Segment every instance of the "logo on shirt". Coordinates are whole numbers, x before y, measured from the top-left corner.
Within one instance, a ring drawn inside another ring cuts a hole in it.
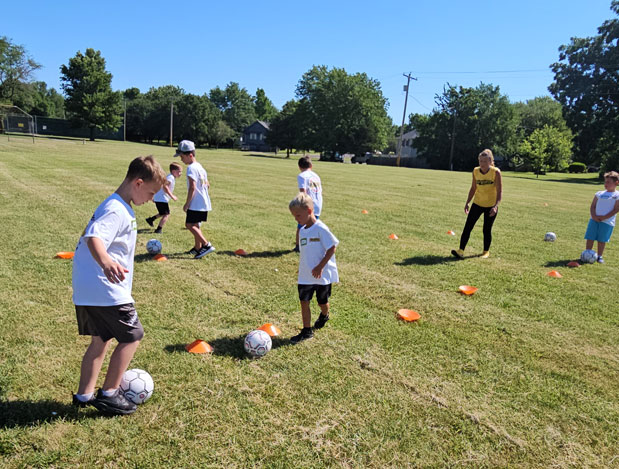
[[[477,180],[477,185],[487,185],[492,184],[495,182],[491,180]]]
[[[310,237],[309,242],[320,242],[320,238],[311,238]]]
[[[131,229],[132,231],[136,231],[137,229],[137,224],[136,219],[132,219],[131,222]]]
[[[304,246],[307,245],[307,238],[301,238],[300,241],[300,245]]]

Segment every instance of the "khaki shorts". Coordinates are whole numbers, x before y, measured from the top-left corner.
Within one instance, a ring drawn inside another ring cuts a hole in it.
[[[79,334],[82,335],[99,336],[104,343],[114,337],[120,343],[129,343],[141,340],[144,334],[143,327],[139,319],[133,303],[110,306],[89,306],[75,305]]]

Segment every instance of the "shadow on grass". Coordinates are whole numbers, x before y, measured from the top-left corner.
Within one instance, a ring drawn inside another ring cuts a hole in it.
[[[218,251],[217,254],[237,257],[252,258],[267,258],[280,257],[287,254],[294,252],[291,248],[288,250],[271,251],[251,252],[244,256],[237,255],[234,251]]]
[[[244,351],[244,344],[245,334],[237,337],[223,337],[208,341],[207,341],[213,348],[213,355],[220,356],[225,356],[235,358],[240,360],[252,358]],[[187,353],[185,347],[186,344],[172,344],[164,347],[164,350],[169,353]],[[281,339],[277,337],[272,337],[272,350],[289,344],[289,339]]]
[[[575,261],[579,263],[580,265],[581,261],[578,259],[566,259],[568,260],[564,260],[550,261],[545,263],[544,266],[547,267],[566,267],[569,262]]]
[[[71,420],[80,420],[84,418],[91,418],[102,414],[90,412],[88,409],[83,409],[81,413],[76,407],[71,405],[52,400],[32,401],[27,400],[7,401],[2,400],[0,403],[0,429],[4,429],[20,427],[27,427],[51,422],[58,419]]]
[[[249,156],[254,157],[259,157],[277,159],[286,159],[286,157],[284,153],[283,156],[282,156],[270,154],[252,153],[250,153]]]
[[[452,256],[423,255],[419,256],[416,256],[405,259],[403,261],[394,263],[396,265],[404,266],[413,265],[431,265],[444,264],[458,261],[463,259],[457,259]],[[465,259],[472,257],[479,257],[477,256],[466,256]]]
[[[137,232],[138,234],[149,233],[155,234],[154,231],[154,229],[150,228],[141,228],[143,229],[138,229]]]
[[[534,176],[520,176],[517,178],[522,179],[535,180],[545,182],[555,182],[576,184],[595,185],[599,185],[604,183],[603,179],[601,179],[596,175],[590,177],[584,178],[573,178],[567,177],[563,178],[557,177],[553,177],[545,178],[547,177],[537,178]]]

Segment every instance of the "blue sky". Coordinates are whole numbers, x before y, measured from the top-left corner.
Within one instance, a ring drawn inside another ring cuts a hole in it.
[[[234,2],[191,1],[167,2],[158,1],[56,2],[35,0],[27,3],[5,2],[0,12],[0,34],[25,47],[33,58],[44,66],[34,76],[60,91],[60,67],[79,51],[90,47],[101,51],[113,76],[112,88],[120,90],[137,86],[143,93],[153,86],[176,85],[191,93],[204,94],[216,86],[223,87],[233,80],[253,94],[260,86],[278,108],[294,96],[296,86],[301,76],[314,65],[345,68],[348,73],[364,72],[381,82],[383,92],[389,103],[389,113],[397,124],[401,122],[404,103],[404,71],[419,79],[411,83],[407,112],[428,113],[434,106],[434,97],[448,81],[452,85],[475,86],[482,82],[496,85],[515,102],[549,94],[546,89],[554,77],[548,66],[558,59],[558,46],[569,43],[570,38],[595,35],[602,22],[612,17],[609,0],[467,0],[401,1],[385,0],[377,2],[322,0],[299,2],[294,0],[253,2],[242,0]]]

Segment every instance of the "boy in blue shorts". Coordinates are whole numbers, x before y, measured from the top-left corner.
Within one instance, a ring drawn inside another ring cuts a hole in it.
[[[299,234],[300,253],[298,275],[298,290],[301,308],[303,327],[300,333],[289,340],[294,344],[312,338],[314,334],[311,325],[311,317],[310,302],[315,292],[321,313],[314,324],[314,329],[321,329],[329,319],[329,300],[332,284],[339,281],[335,257],[335,250],[339,243],[338,239],[333,235],[327,226],[314,215],[314,204],[312,199],[307,193],[299,193],[289,204],[290,212],[301,227]]]
[[[80,407],[91,405],[106,415],[124,415],[134,413],[137,406],[125,398],[119,387],[122,378],[144,334],[132,297],[132,281],[137,228],[135,214],[130,204],[141,205],[151,200],[166,180],[165,173],[152,156],[135,158],[130,164],[125,178],[117,190],[100,204],[85,229],[77,245],[73,261],[72,284],[79,334],[91,336],[91,342],[83,356],[78,391],[73,397],[73,405]],[[95,385],[112,338],[116,339],[118,343],[111,356],[104,383],[95,396]]]
[[[596,240],[598,244],[597,254],[598,254],[597,262],[604,263],[602,256],[606,243],[610,240],[615,224],[616,215],[619,211],[619,194],[616,190],[619,180],[619,173],[612,171],[604,174],[604,183],[605,191],[600,191],[596,193],[591,204],[590,209],[591,218],[589,221],[585,235],[586,243],[586,249],[591,251]]]

